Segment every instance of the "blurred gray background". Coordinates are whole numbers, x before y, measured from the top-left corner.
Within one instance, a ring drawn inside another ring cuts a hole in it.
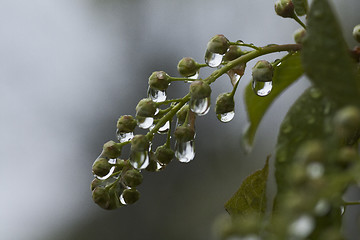
[[[303,78],[286,92],[272,107],[261,124],[253,151],[247,156],[241,148],[240,138],[247,121],[242,99],[242,91],[249,80],[249,68],[243,78],[236,96],[236,115],[234,120],[227,124],[218,122],[212,108],[207,115],[197,119],[196,159],[187,165],[173,161],[164,171],[157,173],[144,172],[144,181],[140,188],[141,200],[132,206],[113,211],[102,210],[92,202],[89,186],[92,179],[91,166],[106,141],[115,139],[115,126],[117,118],[124,114],[134,114],[137,102],[146,95],[148,77],[154,70],[163,70],[177,77],[176,65],[181,58],[189,56],[202,63],[207,42],[214,34],[223,34],[233,41],[240,40],[258,45],[273,43],[293,43],[292,34],[299,26],[293,21],[275,16],[273,8],[274,1],[260,0],[245,1],[239,0],[185,0],[181,1],[147,0],[64,0],[60,1],[38,0],[27,1],[15,0],[0,0],[0,108],[1,112],[0,139],[1,166],[0,171],[1,194],[0,203],[0,237],[5,240],[78,239],[125,239],[129,240],[152,239],[190,240],[213,239],[212,226],[217,217],[225,213],[223,205],[232,195],[246,176],[263,165],[267,155],[274,154],[278,126],[289,106],[309,83]],[[358,0],[335,1],[350,47],[356,44],[351,38],[352,27],[360,22],[359,12],[360,4]],[[218,94],[231,89],[230,82],[225,75],[213,85],[213,102]],[[174,83],[170,88],[169,97],[180,97],[187,91],[187,84]],[[347,218],[349,233],[358,227],[355,216]],[[354,189],[349,197],[358,197],[358,190]],[[276,189],[271,183],[269,187],[271,197]],[[202,71],[202,77],[206,77],[209,71]],[[267,59],[275,59],[278,55],[270,55]],[[356,206],[351,210],[358,211]]]

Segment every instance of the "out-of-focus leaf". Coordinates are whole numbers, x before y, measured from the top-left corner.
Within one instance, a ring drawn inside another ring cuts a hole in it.
[[[253,144],[256,131],[261,120],[267,110],[276,98],[289,86],[303,74],[303,70],[301,64],[300,54],[296,53],[284,59],[281,65],[275,68],[273,80],[273,88],[269,95],[265,97],[260,97],[256,95],[253,91],[250,83],[246,88],[244,94],[246,109],[248,116],[249,124],[244,133],[243,138],[243,142],[245,146],[245,149],[250,150]]]
[[[246,178],[238,190],[225,205],[225,208],[229,214],[233,217],[238,217],[247,216],[251,214],[258,214],[262,216],[266,209],[266,186],[269,169],[268,163],[269,159],[267,159],[264,168],[255,172]]]
[[[319,88],[311,87],[302,94],[289,110],[284,119],[280,127],[276,149],[275,174],[278,189],[278,193],[281,193],[288,188],[288,183],[285,177],[294,160],[294,156],[299,146],[300,146],[306,141],[313,139],[321,140],[322,139],[327,139],[332,133],[332,116],[338,107],[327,98],[324,95]]]
[[[306,0],[292,0],[292,1],[294,5],[295,11],[298,16],[302,16],[306,14],[307,14],[308,10],[308,1]]]
[[[342,30],[327,0],[314,0],[311,7],[308,17],[307,30],[307,34],[304,40],[302,54],[302,60],[305,72],[312,82],[326,94],[330,98],[343,105],[354,104],[360,106],[360,79],[357,77],[355,63],[350,56],[348,47],[343,37]]]

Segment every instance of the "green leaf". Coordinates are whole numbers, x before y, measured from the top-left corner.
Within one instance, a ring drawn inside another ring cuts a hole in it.
[[[310,9],[307,26],[307,35],[304,41],[302,53],[302,60],[305,72],[312,82],[326,94],[330,98],[343,105],[352,104],[360,105],[360,80],[357,76],[355,62],[351,59],[348,46],[343,38],[342,30],[327,0],[314,0]]]
[[[292,1],[294,5],[295,11],[298,16],[302,16],[306,14],[307,14],[308,10],[308,1],[306,0],[292,0]]]
[[[225,208],[232,217],[245,216],[252,214],[257,214],[262,215],[265,213],[266,205],[266,186],[269,169],[268,163],[269,158],[267,158],[264,168],[255,172],[246,178],[238,190],[225,205]]]
[[[275,174],[279,194],[288,188],[288,183],[285,177],[294,160],[294,156],[299,146],[300,146],[306,141],[313,139],[327,139],[332,133],[332,116],[338,107],[324,96],[324,95],[318,88],[312,87],[304,92],[292,106],[286,115],[280,127],[276,149]]]
[[[249,125],[245,131],[243,137],[243,141],[246,149],[250,150],[253,144],[256,132],[260,122],[265,113],[270,106],[279,95],[289,86],[303,74],[303,70],[301,64],[300,53],[297,53],[290,55],[285,59],[284,59],[280,66],[276,67],[274,72],[273,83],[273,88],[269,95],[265,97],[260,97],[256,95],[253,91],[250,83],[246,88],[244,94],[246,110],[248,115]]]

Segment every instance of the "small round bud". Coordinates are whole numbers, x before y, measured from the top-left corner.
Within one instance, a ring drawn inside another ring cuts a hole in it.
[[[109,206],[105,209],[110,210],[116,209],[122,206],[120,202],[119,196],[120,198],[120,192],[119,188],[114,187],[110,187],[109,192]]]
[[[359,24],[355,26],[353,30],[353,36],[356,41],[360,42],[360,24]]]
[[[234,111],[235,103],[233,97],[230,93],[223,93],[219,95],[216,100],[215,110],[216,114],[222,114]]]
[[[351,165],[359,159],[359,156],[357,152],[354,148],[348,147],[344,147],[339,150],[336,163],[342,168],[345,169],[349,168]]]
[[[233,45],[232,44],[229,48],[229,49],[225,54],[223,58],[224,61],[231,61],[243,55],[244,55],[244,53],[239,46]]]
[[[101,208],[108,209],[110,204],[110,198],[109,193],[105,188],[101,187],[96,187],[92,192],[92,197],[94,202],[100,206]]]
[[[196,74],[200,68],[198,63],[192,58],[188,57],[184,57],[186,58],[181,59],[178,64],[177,67],[178,72],[183,76],[186,77],[190,77]]]
[[[127,204],[132,204],[136,202],[140,198],[140,194],[138,190],[131,188],[133,189],[126,189],[124,190],[122,195],[124,200],[126,203]]]
[[[193,140],[195,136],[195,132],[192,128],[185,126],[178,126],[175,131],[174,134],[175,137],[177,141],[182,142],[187,142]]]
[[[356,107],[352,106],[348,106],[339,110],[335,115],[334,117],[335,131],[338,136],[339,137],[345,141],[345,144],[351,145],[353,144],[359,139],[360,135],[360,109]]]
[[[117,128],[119,132],[130,133],[128,132],[133,132],[136,126],[137,126],[137,121],[132,117],[134,116],[128,115],[124,115],[120,117],[117,122]]]
[[[267,82],[272,81],[273,74],[274,70],[272,66],[268,61],[264,60],[259,60],[252,69],[252,76],[254,81],[259,82]]]
[[[153,72],[149,78],[149,80],[148,82],[150,87],[153,89],[162,91],[167,89],[170,83],[170,76],[166,73],[163,71],[155,71],[157,72]]]
[[[211,94],[211,90],[210,86],[206,83],[202,81],[195,81],[191,83],[189,88],[190,90],[191,98],[194,99],[203,99],[209,97]]]
[[[163,164],[168,164],[175,156],[175,154],[173,150],[165,146],[161,146],[156,149],[155,155],[158,161]]]
[[[121,150],[114,141],[107,141],[103,146],[103,150],[102,155],[111,159],[119,157],[121,154]]]
[[[211,38],[207,45],[207,50],[212,53],[221,54],[221,55],[226,53],[229,47],[230,46],[229,41],[224,35],[218,34],[220,35],[215,35],[215,36]]]
[[[144,135],[136,135],[132,138],[131,143],[131,151],[140,151],[140,152],[144,151],[148,151],[149,149],[150,144],[146,136]]]
[[[323,162],[325,160],[326,156],[324,147],[322,142],[321,142],[317,140],[309,140],[302,144],[297,151],[295,155],[295,159],[300,163],[301,163]]]
[[[104,158],[97,158],[93,164],[92,168],[93,174],[97,176],[102,177],[106,176],[109,172],[112,166],[108,161],[108,159]]]
[[[305,36],[306,34],[306,30],[304,28],[301,28],[297,29],[294,33],[294,39],[295,43],[300,44],[302,44]]]
[[[127,186],[131,187],[135,187],[141,184],[143,180],[143,176],[142,175],[138,170],[132,169],[126,172],[124,176],[124,182]]]
[[[156,107],[156,103],[151,100],[152,99],[146,98],[141,100],[140,100],[136,107],[136,116],[145,117],[153,117],[155,114],[157,108]]]
[[[103,181],[97,178],[94,178],[92,182],[91,183],[90,188],[92,192],[96,187],[97,187],[101,185]]]
[[[295,15],[293,2],[290,0],[278,0],[275,4],[275,10],[277,14],[278,15],[285,18],[291,18]]]

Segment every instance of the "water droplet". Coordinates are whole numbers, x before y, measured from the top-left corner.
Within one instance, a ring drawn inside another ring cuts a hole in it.
[[[235,85],[241,78],[244,74],[246,66],[246,64],[240,64],[236,66],[228,71],[227,73],[230,78],[232,85],[235,86]]]
[[[188,77],[190,79],[198,79],[199,75],[199,71],[197,72],[193,75]],[[187,82],[189,82],[188,80]]]
[[[128,204],[126,203],[125,200],[123,196],[123,193],[122,193],[119,198],[121,204],[126,205]]]
[[[176,148],[175,155],[176,157],[180,162],[187,163],[194,159],[195,155],[194,142],[192,139],[191,141],[185,142],[179,142],[177,141],[175,145],[175,150]]]
[[[252,88],[255,93],[259,96],[264,97],[262,96],[266,96],[271,92],[272,88],[272,81],[265,82],[253,81],[252,82]]]
[[[314,209],[315,214],[318,216],[323,216],[327,214],[330,210],[330,206],[331,207],[328,201],[324,199],[320,199],[316,205]]]
[[[237,40],[236,43],[241,44],[243,44],[245,42],[241,40]]]
[[[161,91],[162,90],[156,90],[150,87],[148,89],[148,97],[154,101],[155,102],[161,102],[166,100],[167,96],[166,97],[166,92],[165,90]]]
[[[147,129],[152,126],[154,119],[151,117],[148,117],[144,118],[138,119],[138,126],[143,129]]]
[[[221,114],[217,114],[217,117],[220,121],[225,123],[231,121],[234,117],[235,114],[234,111],[230,111],[232,112],[229,112]]]
[[[341,215],[344,215],[346,211],[346,207],[344,206],[340,206],[340,211]]]
[[[149,155],[147,151],[141,152],[143,151],[132,151],[130,157],[130,164],[135,168],[139,170],[141,169],[145,169],[149,164]]]
[[[170,127],[170,121],[167,121],[164,125],[159,128],[158,133],[161,134],[166,134],[168,131]]]
[[[292,236],[300,238],[305,238],[310,235],[313,230],[315,226],[314,220],[311,216],[307,215],[302,215],[289,226],[289,232]]]
[[[133,138],[134,134],[133,132],[127,132],[129,133],[124,132],[120,132],[118,129],[116,132],[117,139],[119,140],[120,144],[121,143],[129,141]]]
[[[324,172],[324,167],[321,163],[317,162],[312,162],[307,165],[306,170],[307,175],[312,179],[318,179],[323,176]]]
[[[191,99],[190,102],[190,109],[195,113],[200,116],[202,116],[208,113],[210,108],[210,97],[206,98],[200,99]]]
[[[320,89],[316,88],[314,88],[314,87],[310,89],[310,96],[315,99],[317,99],[321,97],[322,95],[322,93]]]
[[[94,176],[100,180],[105,180],[109,178],[113,173],[115,169],[115,166],[111,167],[108,173],[107,175],[106,173],[106,175],[102,177],[96,175]]]
[[[205,54],[205,62],[208,66],[213,68],[217,67],[221,64],[224,54],[219,54],[210,52],[207,50]]]

